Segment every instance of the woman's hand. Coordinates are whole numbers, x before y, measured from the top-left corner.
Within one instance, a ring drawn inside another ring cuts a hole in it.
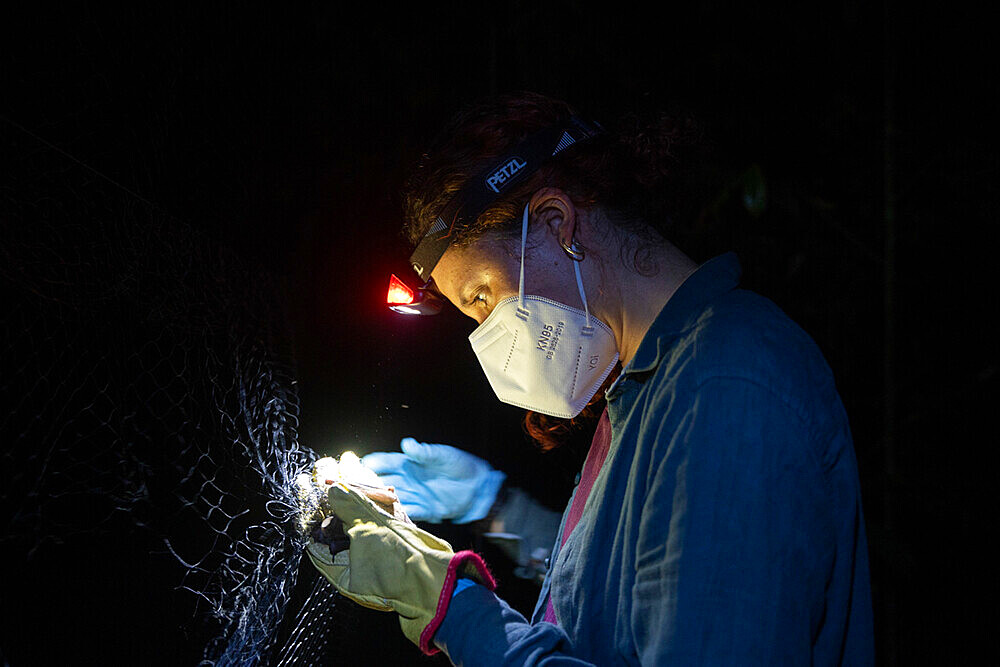
[[[495,582],[480,557],[471,551],[454,552],[448,543],[393,515],[357,488],[337,482],[328,491],[329,507],[341,522],[350,542],[350,548],[332,555],[328,546],[314,541],[308,544],[307,553],[314,566],[345,596],[360,604],[377,610],[398,612],[403,633],[427,654],[438,652],[431,641],[446,612],[457,578],[463,576],[470,577],[491,589],[495,588]]]
[[[407,515],[415,520],[439,523],[444,520],[451,520],[457,523],[468,523],[485,517],[493,504],[506,475],[493,469],[486,461],[460,449],[446,445],[421,443],[412,438],[406,438],[401,441],[402,453],[376,452],[361,458],[364,466],[378,474],[383,483],[394,488]]]

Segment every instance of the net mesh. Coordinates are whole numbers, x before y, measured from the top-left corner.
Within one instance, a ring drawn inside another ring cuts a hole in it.
[[[176,562],[176,587],[191,593],[192,608],[206,638],[203,665],[306,664],[319,659],[332,621],[330,588],[317,580],[295,615],[281,624],[296,584],[304,539],[296,528],[295,475],[309,469],[317,454],[297,441],[298,402],[279,284],[189,226],[77,162],[3,125],[5,181],[0,185],[0,273],[6,304],[0,333],[7,370],[0,377],[0,436],[3,442],[0,497],[3,542],[27,554],[69,541],[76,532],[117,531],[126,523],[162,543],[162,557]]]

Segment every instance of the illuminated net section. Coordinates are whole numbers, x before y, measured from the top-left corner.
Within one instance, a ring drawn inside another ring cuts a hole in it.
[[[177,562],[176,580],[149,583],[188,590],[200,636],[207,637],[203,665],[308,664],[320,660],[334,616],[331,589],[317,582],[295,612],[281,624],[296,585],[304,539],[298,531],[295,477],[310,468],[317,455],[297,441],[298,402],[278,287],[188,227],[71,161],[3,128],[10,178],[0,185],[0,217],[3,234],[0,280],[7,305],[0,329],[6,370],[0,377],[0,435],[4,444],[0,458],[0,531],[5,547],[30,553],[81,532],[120,532],[125,525],[163,545],[161,557]]]

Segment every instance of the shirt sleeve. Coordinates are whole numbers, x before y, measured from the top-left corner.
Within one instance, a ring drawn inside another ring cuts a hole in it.
[[[825,582],[834,550],[825,502],[825,480],[812,448],[812,435],[803,419],[778,396],[755,382],[739,378],[713,378],[700,384],[680,422],[661,423],[653,445],[636,550],[631,627],[642,665],[677,664],[811,664],[811,639],[822,621]]]
[[[593,663],[573,657],[569,638],[561,628],[550,623],[542,622],[532,625],[518,612],[484,586],[474,585],[454,596],[450,602],[447,615],[435,634],[434,641],[456,666],[479,667],[483,666],[584,667]]]

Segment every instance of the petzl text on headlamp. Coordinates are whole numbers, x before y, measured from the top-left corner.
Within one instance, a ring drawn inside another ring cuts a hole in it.
[[[430,289],[431,273],[459,231],[473,222],[512,186],[525,180],[538,170],[548,159],[575,144],[602,133],[600,125],[572,116],[568,121],[536,132],[491,163],[489,168],[470,178],[442,210],[416,247],[410,258],[410,264],[422,282],[421,288],[411,289],[395,276],[391,276],[388,300],[390,309],[405,314],[436,314],[441,308],[441,299]]]

